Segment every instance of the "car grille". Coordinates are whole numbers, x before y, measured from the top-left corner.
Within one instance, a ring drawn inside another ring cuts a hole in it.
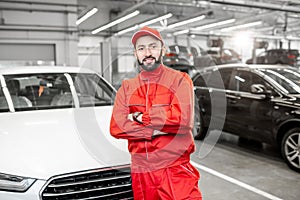
[[[129,166],[121,167],[100,169],[70,174],[55,177],[51,178],[44,188],[41,193],[41,199],[44,200],[103,200],[101,199],[110,200],[126,200],[133,199],[133,196],[131,182],[130,170]]]

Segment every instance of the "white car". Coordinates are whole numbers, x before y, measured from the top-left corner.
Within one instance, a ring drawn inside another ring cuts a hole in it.
[[[127,150],[126,140],[118,140],[109,135],[109,125],[115,92],[114,88],[99,75],[89,70],[76,67],[40,67],[10,67],[0,68],[0,196],[0,200],[27,200],[106,199],[133,199],[132,194],[130,171],[130,156]]]

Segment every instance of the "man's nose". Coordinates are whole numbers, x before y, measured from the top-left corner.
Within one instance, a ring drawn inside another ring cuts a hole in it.
[[[146,47],[145,50],[146,55],[151,55],[151,51],[150,48]]]

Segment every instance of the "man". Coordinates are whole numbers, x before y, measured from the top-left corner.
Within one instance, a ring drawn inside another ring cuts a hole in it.
[[[133,35],[132,40],[135,49],[134,53],[141,70],[135,78],[123,81],[121,86],[117,93],[110,125],[110,129],[111,135],[117,138],[127,139],[129,152],[131,153],[132,185],[135,200],[173,200],[202,199],[200,191],[198,187],[199,173],[196,168],[190,164],[190,155],[195,149],[194,143],[191,131],[193,126],[193,117],[194,113],[193,108],[193,83],[187,74],[172,69],[167,67],[162,64],[162,58],[165,53],[165,48],[163,40],[160,34],[157,30],[147,27],[143,27]]]

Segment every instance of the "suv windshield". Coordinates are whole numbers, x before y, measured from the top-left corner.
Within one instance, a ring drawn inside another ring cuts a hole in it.
[[[76,107],[76,101],[78,106],[79,107],[113,105],[114,91],[109,85],[96,74],[76,73],[49,73],[47,74],[39,74],[5,75],[4,76],[6,87],[1,87],[0,96],[3,100],[0,106],[0,111],[7,111],[10,103],[15,110],[15,111],[28,110],[53,109],[60,108],[69,108]],[[6,96],[4,90],[8,91]]]
[[[300,94],[300,74],[296,70],[288,69],[263,69],[265,70],[261,70],[273,84],[280,88],[283,91],[288,94]]]

